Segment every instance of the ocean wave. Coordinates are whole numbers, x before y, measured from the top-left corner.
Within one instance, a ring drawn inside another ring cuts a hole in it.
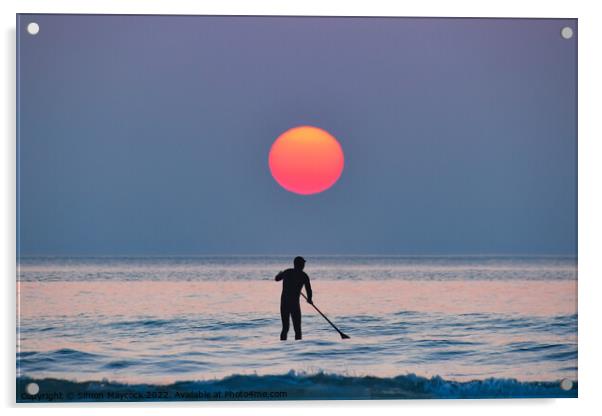
[[[17,402],[116,401],[166,401],[189,400],[279,400],[370,399],[463,399],[486,398],[574,398],[578,396],[578,383],[574,382],[569,390],[563,390],[560,386],[560,381],[527,382],[510,379],[491,378],[464,382],[447,380],[437,376],[430,378],[410,374],[387,378],[368,376],[350,376],[320,372],[312,374],[292,371],[285,374],[275,375],[232,375],[221,379],[198,381],[182,381],[167,385],[137,384],[116,383],[105,380],[80,382],[56,379],[37,379],[22,377],[17,379]],[[27,385],[36,382],[40,388],[39,393],[33,396],[27,393]]]

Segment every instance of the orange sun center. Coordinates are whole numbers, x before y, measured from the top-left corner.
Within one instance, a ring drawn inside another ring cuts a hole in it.
[[[344,164],[344,156],[341,146],[334,136],[319,128],[310,126],[300,126],[288,130],[281,134],[272,145],[269,155],[269,165],[272,176],[285,190],[304,195],[319,193],[331,187],[340,178]]]

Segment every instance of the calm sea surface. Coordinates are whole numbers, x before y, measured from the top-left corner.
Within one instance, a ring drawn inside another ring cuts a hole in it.
[[[18,327],[17,368],[19,377],[67,379],[74,381],[103,380],[131,383],[166,384],[181,380],[211,380],[235,374],[284,374],[290,371],[358,376],[393,377],[412,373],[426,377],[439,376],[447,380],[465,381],[492,378],[512,378],[523,381],[577,380],[577,262],[571,257],[402,257],[356,256],[308,257],[306,270],[312,280],[315,304],[351,338],[345,341],[302,299],[304,340],[280,342],[279,298],[282,283],[272,281],[277,271],[290,267],[291,257],[238,256],[234,257],[112,258],[21,258],[18,267]]]

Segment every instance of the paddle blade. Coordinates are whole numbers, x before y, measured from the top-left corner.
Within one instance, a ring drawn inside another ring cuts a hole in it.
[[[343,333],[340,333],[342,339],[348,339],[351,338],[347,335]]]

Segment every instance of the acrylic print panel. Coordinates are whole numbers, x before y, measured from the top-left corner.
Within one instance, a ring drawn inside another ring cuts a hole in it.
[[[18,15],[18,243],[17,402],[86,401],[510,398],[577,396],[576,101],[577,20],[573,19],[509,19],[205,16],[38,15]]]

